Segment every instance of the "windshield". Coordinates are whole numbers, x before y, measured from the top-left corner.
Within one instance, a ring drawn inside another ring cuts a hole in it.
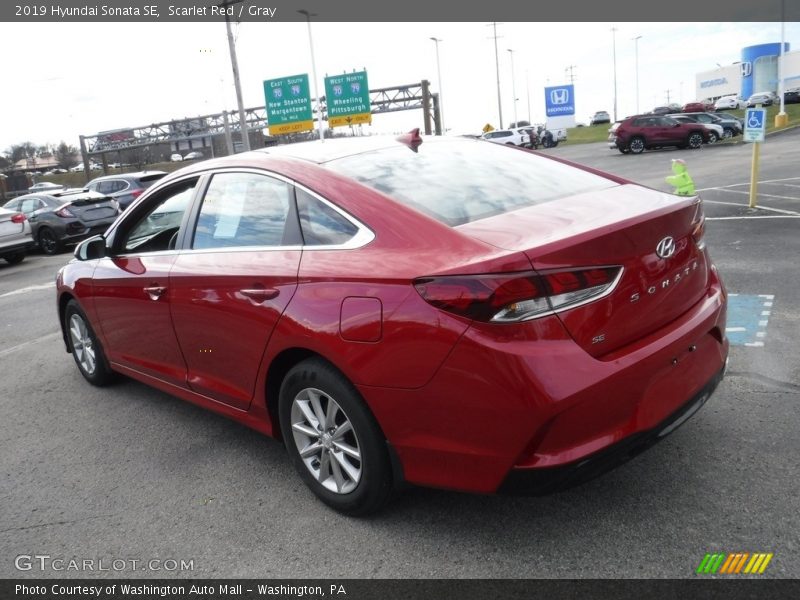
[[[350,156],[328,162],[325,166],[350,177],[448,225],[455,226],[537,204],[580,193],[614,187],[616,183],[603,177],[521,150],[481,141],[452,140],[423,143],[415,152],[404,146]]]

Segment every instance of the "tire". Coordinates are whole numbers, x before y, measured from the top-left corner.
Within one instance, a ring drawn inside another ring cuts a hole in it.
[[[627,154],[630,152],[628,148],[622,147],[618,147],[619,152],[623,154]]]
[[[696,149],[700,148],[703,144],[703,137],[701,133],[697,132],[694,132],[689,134],[687,141],[688,147],[692,149]]]
[[[733,130],[729,128],[725,128],[723,131],[723,138],[726,139],[731,139],[734,135],[734,134]]]
[[[3,257],[6,262],[11,265],[15,265],[21,263],[24,259],[27,254],[24,251],[6,255]]]
[[[709,144],[713,144],[717,142],[719,138],[716,132],[712,131],[708,131],[708,139],[707,143]]]
[[[322,359],[312,358],[299,363],[288,372],[281,386],[279,401],[279,418],[285,445],[295,468],[305,483],[319,499],[339,512],[353,516],[364,515],[378,510],[389,500],[393,487],[392,470],[384,435],[356,389],[339,371]]]
[[[70,350],[81,374],[91,384],[97,386],[105,386],[112,382],[116,375],[109,367],[102,347],[85,315],[75,300],[69,300],[64,315],[64,324],[67,335]]]
[[[44,227],[39,230],[38,237],[38,244],[43,253],[47,255],[53,255],[58,254],[61,250],[61,244],[53,231],[50,228]]]
[[[641,137],[638,136],[631,139],[628,144],[628,150],[633,154],[639,154],[643,152],[645,148],[645,140]]]

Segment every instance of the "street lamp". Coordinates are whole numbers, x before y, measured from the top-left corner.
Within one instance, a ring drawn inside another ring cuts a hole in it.
[[[297,12],[306,16],[312,67],[312,75],[317,107],[317,117],[319,137],[320,141],[324,142],[321,98],[320,98],[316,71],[315,58],[311,25],[311,17],[317,15],[305,9],[300,9]]]
[[[514,119],[515,126],[518,127],[517,116],[517,100],[515,86],[514,61],[513,57],[514,49],[507,49],[510,55],[511,61],[511,68],[512,90],[513,109]]]
[[[639,92],[639,72],[638,49],[638,40],[643,37],[640,35],[633,38],[634,43],[635,47],[635,70],[636,78],[635,76],[636,88],[636,111],[638,115],[640,111]]]
[[[615,43],[617,27],[611,27],[612,37],[612,45],[613,67],[613,107],[614,121],[617,122],[617,81],[616,58],[616,41]]]
[[[442,136],[445,132],[443,102],[443,92],[440,66],[439,47],[439,42],[444,41],[435,37],[430,37],[430,40],[434,41],[436,50],[437,75],[439,92],[439,118],[440,122],[439,124]]]

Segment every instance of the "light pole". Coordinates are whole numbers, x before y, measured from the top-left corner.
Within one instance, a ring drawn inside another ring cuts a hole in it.
[[[235,44],[227,11],[226,10],[225,18],[228,41],[232,68],[238,108],[240,125],[240,135],[242,144],[244,151],[250,151],[249,137],[247,128],[246,117],[243,101],[239,73]],[[226,7],[242,2],[244,0],[230,0],[218,5],[221,7]]]
[[[639,92],[639,72],[638,49],[638,40],[643,37],[640,35],[633,38],[634,43],[635,47],[635,68],[636,96],[636,112],[638,115],[640,111]]]
[[[306,16],[312,67],[312,74],[314,89],[314,93],[316,98],[317,108],[317,116],[319,139],[324,143],[323,125],[321,99],[319,93],[316,71],[315,58],[311,25],[311,17],[317,15],[305,9],[300,9],[297,12]]]
[[[526,87],[527,109],[527,119],[530,124],[531,121],[530,98],[529,75],[527,68],[526,71]]]
[[[507,49],[510,55],[511,63],[512,92],[513,107],[514,121],[516,127],[518,127],[517,116],[517,101],[515,85],[514,61],[513,57],[514,49]]]
[[[778,65],[778,92],[780,100],[780,109],[778,115],[775,116],[775,127],[785,126],[788,122],[788,117],[785,111],[785,100],[784,96],[785,92],[784,52],[785,40],[785,0],[781,0],[781,37],[779,58]]]
[[[499,127],[501,130],[503,127],[502,109],[501,98],[499,67],[499,59],[497,43],[497,32],[496,30],[497,22],[492,22],[493,30],[493,34],[495,51],[496,67],[496,73],[497,93],[498,105]]]
[[[613,67],[613,107],[614,121],[617,122],[617,80],[616,57],[616,45],[615,43],[617,27],[611,27],[612,37],[612,45]]]
[[[444,116],[443,101],[443,92],[440,65],[439,46],[439,42],[444,41],[435,37],[430,37],[430,40],[434,41],[436,51],[437,73],[439,92],[439,114],[441,135],[445,134]]]

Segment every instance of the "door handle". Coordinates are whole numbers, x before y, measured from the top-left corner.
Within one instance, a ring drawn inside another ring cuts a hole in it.
[[[252,288],[248,289],[242,289],[238,292],[256,302],[263,302],[277,297],[280,293],[278,289],[270,288]]]
[[[155,301],[159,300],[166,290],[166,287],[156,286],[146,287],[145,286],[144,291],[149,295],[150,299]]]

